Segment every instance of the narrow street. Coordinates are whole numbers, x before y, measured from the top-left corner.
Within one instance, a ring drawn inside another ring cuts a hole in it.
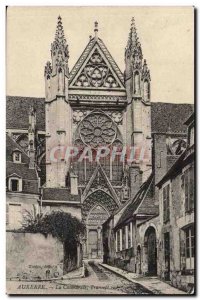
[[[116,295],[125,294],[133,295],[134,294],[138,295],[145,294],[151,294],[151,292],[144,288],[139,284],[132,283],[127,280],[100,266],[97,260],[93,261],[92,260],[87,262],[86,261],[87,275],[85,278],[81,278],[67,279],[61,281],[37,282],[15,282],[13,281],[7,282],[7,292],[9,292],[9,289],[16,289],[16,294],[23,294],[28,292],[27,289],[28,289],[30,294],[81,294],[85,295],[92,294],[112,294]]]

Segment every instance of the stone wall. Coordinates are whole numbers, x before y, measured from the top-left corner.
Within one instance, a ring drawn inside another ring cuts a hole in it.
[[[49,235],[46,239],[42,234],[22,233],[10,231],[6,233],[6,252],[7,256],[6,277],[10,279],[10,278],[17,277],[20,279],[46,279],[55,277],[59,277],[63,275],[63,246],[61,242],[55,238]]]

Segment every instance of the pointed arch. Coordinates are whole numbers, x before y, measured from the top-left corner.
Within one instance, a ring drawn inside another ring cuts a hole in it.
[[[137,69],[134,73],[134,94],[136,94],[136,95],[140,93],[140,75],[138,70]]]
[[[119,206],[118,205],[114,199],[107,193],[105,191],[99,190],[95,190],[97,191],[92,192],[85,200],[82,205],[82,215],[84,222],[87,218],[88,214],[92,208],[96,205],[100,205],[106,209],[109,213],[110,214],[117,210]]]
[[[97,225],[102,225],[108,218],[110,216],[110,212],[108,211],[106,207],[99,203],[97,203],[92,207],[88,213],[86,220],[86,223],[92,225],[92,223],[99,224]]]

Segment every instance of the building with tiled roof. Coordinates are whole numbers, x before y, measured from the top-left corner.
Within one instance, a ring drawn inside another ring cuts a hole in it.
[[[24,151],[18,143],[16,142],[7,134],[6,137],[6,199],[7,217],[6,221],[7,225],[7,229],[17,229],[21,227],[23,222],[23,217],[26,213],[26,210],[34,212],[37,211],[39,212],[40,186],[40,180],[36,168],[32,166],[31,159]]]

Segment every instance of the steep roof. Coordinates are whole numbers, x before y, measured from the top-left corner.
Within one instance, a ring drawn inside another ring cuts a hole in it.
[[[115,227],[116,228],[120,227],[123,223],[129,219],[135,214],[144,214],[148,216],[154,215],[158,213],[158,206],[155,206],[154,201],[153,184],[154,178],[152,173],[147,180],[142,185],[138,192],[133,199],[131,199],[129,203],[125,209]]]
[[[23,150],[10,136],[6,135],[6,177],[8,177],[13,174],[17,174],[19,176],[23,179],[28,180],[38,180],[37,173],[35,169],[29,169],[29,157],[25,154]],[[13,161],[12,154],[14,150],[15,150],[18,149],[21,151],[21,163],[14,163]]]
[[[16,142],[7,134],[6,135],[6,161],[8,161],[12,162],[13,160],[13,155],[12,155],[14,150],[19,149],[21,152],[21,159],[22,163],[27,163],[28,165],[29,161],[29,158],[25,152],[23,150],[20,145]]]
[[[158,132],[162,133],[166,132],[170,129],[171,132],[176,133],[186,133],[187,129],[187,126],[183,124],[188,118],[190,116],[194,109],[194,105],[190,104],[167,103],[160,102],[152,102],[151,105],[151,120],[152,132]]]
[[[6,99],[6,128],[9,129],[27,129],[28,127],[29,110],[31,105],[33,105],[36,110],[36,128],[39,130],[45,130],[45,115],[44,98],[27,97],[15,96],[7,96]]]
[[[194,109],[194,105],[190,104],[180,104],[157,102],[151,102],[151,120],[152,132],[167,132],[170,126],[172,132],[177,133],[186,133],[187,129],[187,126],[183,124],[189,117],[192,113]],[[45,130],[45,99],[43,98],[28,97],[12,96],[7,96],[6,103],[6,128],[19,129],[28,129],[28,117],[30,105],[35,105],[36,110],[37,126],[38,130]]]
[[[43,200],[66,201],[75,201],[80,202],[80,194],[76,195],[71,195],[70,190],[71,189],[65,188],[43,188],[43,194],[42,198]]]
[[[194,147],[189,148],[191,149],[186,149],[180,156],[166,173],[163,177],[156,185],[160,188],[164,182],[165,183],[169,178],[172,178],[178,176],[182,170],[187,164],[192,163],[192,160],[193,162],[195,158]]]

